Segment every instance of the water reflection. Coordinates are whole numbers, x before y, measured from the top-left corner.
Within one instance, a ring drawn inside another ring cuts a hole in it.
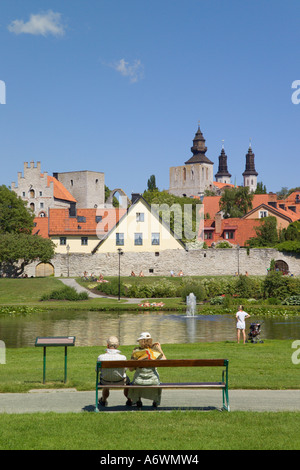
[[[189,343],[223,341],[235,341],[236,337],[235,323],[235,317],[226,315],[213,315],[189,317],[175,313],[170,314],[165,312],[121,313],[84,312],[80,311],[69,312],[63,311],[34,314],[27,317],[17,317],[1,316],[0,321],[0,340],[4,341],[7,347],[19,347],[34,346],[36,336],[76,336],[76,346],[104,345],[108,336],[113,335],[119,336],[122,345],[130,345],[135,344],[139,333],[143,331],[150,331],[154,339],[159,340],[162,344],[173,343]],[[261,339],[300,339],[300,316],[284,319],[280,317],[267,318],[263,321]],[[250,322],[262,320],[251,317],[247,322],[247,334],[249,331]]]

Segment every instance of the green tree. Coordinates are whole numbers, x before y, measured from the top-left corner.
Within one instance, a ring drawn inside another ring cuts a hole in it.
[[[252,209],[252,202],[254,195],[249,189],[248,187],[240,187],[236,188],[234,187],[232,188],[225,188],[224,192],[220,200],[219,207],[224,213],[224,218],[241,217],[245,215],[248,211]]]
[[[25,206],[28,204],[20,198],[16,193],[4,185],[0,186],[0,233],[25,233],[30,234],[32,231],[34,225],[33,221],[35,216],[33,212]]]
[[[23,272],[25,266],[34,260],[39,259],[43,262],[49,261],[54,256],[54,243],[50,240],[31,234],[34,226],[34,213],[26,207],[26,203],[13,191],[3,185],[0,188],[0,270],[8,275],[18,276]]]
[[[156,180],[155,175],[151,175],[147,182],[147,191],[154,191],[158,190],[158,189],[156,185]]]
[[[276,193],[279,200],[280,199],[285,199],[288,195],[289,191],[287,187],[282,187],[281,190]]]
[[[257,185],[257,187],[255,191],[255,194],[267,194],[267,190],[265,184],[264,186],[263,182],[258,182]]]
[[[143,197],[149,204],[153,206],[154,210],[158,212],[163,221],[168,225],[178,238],[186,242],[194,240],[197,236],[197,223],[199,220],[199,206],[203,203],[198,199],[184,197],[180,197],[170,194],[166,191],[160,191],[156,189],[152,191],[148,190],[143,193]]]
[[[278,242],[277,221],[275,217],[271,216],[260,220],[260,226],[255,228],[257,236],[247,240],[246,245],[253,247],[274,247]]]
[[[23,233],[0,233],[0,261],[1,271],[10,276],[18,276],[23,273],[25,266],[38,259],[42,262],[49,262],[54,255],[55,245],[50,239],[46,239],[39,236]]]

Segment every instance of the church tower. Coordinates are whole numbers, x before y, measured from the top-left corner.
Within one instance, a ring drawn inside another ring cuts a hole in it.
[[[197,196],[203,197],[205,189],[209,189],[213,182],[213,163],[206,155],[207,148],[205,144],[205,140],[199,126],[198,129],[193,140],[193,146],[191,147],[192,157],[187,160],[183,166],[173,167],[170,168],[170,178],[169,193],[178,196],[184,196],[188,197]]]
[[[221,153],[219,157],[219,161],[218,172],[215,174],[216,182],[230,184],[230,181],[231,175],[228,170],[227,159],[227,155],[225,154],[224,145],[222,145],[222,148]]]
[[[251,142],[249,146],[248,152],[246,155],[246,162],[245,171],[243,172],[244,184],[245,187],[248,186],[251,192],[255,192],[255,191],[257,187],[257,178],[258,174],[255,168],[255,164],[254,159],[255,155],[252,150],[251,146]]]

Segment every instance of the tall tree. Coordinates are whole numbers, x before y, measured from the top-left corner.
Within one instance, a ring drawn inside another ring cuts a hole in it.
[[[274,247],[278,243],[277,220],[274,216],[271,216],[260,219],[260,226],[255,228],[257,236],[247,240],[246,244],[252,247]]]
[[[30,234],[32,231],[34,225],[33,221],[35,216],[33,212],[25,206],[28,204],[20,198],[16,193],[4,185],[0,186],[0,233],[25,233]]]
[[[147,182],[147,190],[149,191],[153,191],[158,190],[157,186],[156,185],[156,180],[155,175],[151,175]]]
[[[18,276],[24,271],[24,267],[35,259],[45,262],[49,261],[54,255],[54,244],[51,240],[43,238],[37,235],[31,235],[34,224],[34,215],[32,211],[26,207],[26,203],[6,186],[2,185],[0,188],[0,265],[1,271],[7,275]]]
[[[225,188],[224,192],[220,200],[219,207],[224,213],[224,218],[241,217],[247,213],[248,211],[252,209],[252,202],[254,195],[249,189],[248,187],[234,187],[232,188]]]
[[[265,184],[264,186],[263,182],[258,182],[257,185],[257,187],[255,191],[255,194],[267,194],[267,190]]]

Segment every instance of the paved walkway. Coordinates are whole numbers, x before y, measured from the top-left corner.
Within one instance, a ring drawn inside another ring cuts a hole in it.
[[[99,295],[94,293],[87,289],[77,283],[75,279],[69,278],[60,279],[62,278],[58,279],[66,285],[74,288],[78,292],[87,292],[90,298],[102,298],[113,299],[117,300],[117,297],[110,297],[103,295],[99,294]],[[139,303],[144,299],[140,299],[134,298],[126,299],[122,298],[122,300],[124,300],[129,303]]]
[[[0,413],[6,413],[61,412],[94,412],[95,400],[95,391],[79,392],[74,389],[49,390],[33,390],[27,393],[0,393]],[[300,411],[300,390],[230,390],[229,395],[231,411]],[[155,412],[170,411],[174,409],[208,411],[214,409],[220,409],[222,405],[222,392],[215,390],[184,391],[171,390],[162,392],[162,403]],[[125,398],[122,391],[112,391],[108,401],[108,407],[101,408],[101,412],[111,412],[124,411],[139,412],[136,407],[125,407]],[[143,400],[143,411],[154,411],[149,400]]]

